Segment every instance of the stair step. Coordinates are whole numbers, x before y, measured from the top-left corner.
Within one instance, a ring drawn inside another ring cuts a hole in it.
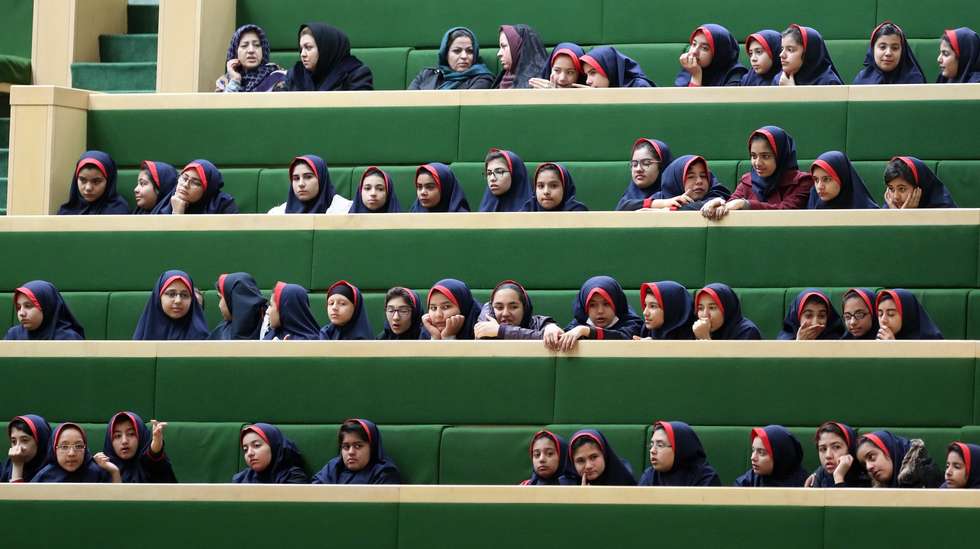
[[[156,89],[156,62],[141,62],[139,63],[73,63],[72,68],[72,87],[96,91],[112,91],[131,90],[152,91]]]
[[[119,34],[117,35],[103,35],[99,36],[100,54],[100,60],[104,63],[133,62],[157,62],[157,34]]]
[[[9,118],[0,118],[0,148],[9,148],[10,120]]]
[[[135,34],[148,33],[158,33],[159,5],[129,5],[127,10],[128,22],[128,28],[127,32]]]

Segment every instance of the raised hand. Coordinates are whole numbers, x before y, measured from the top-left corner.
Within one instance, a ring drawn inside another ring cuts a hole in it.
[[[710,321],[707,319],[699,319],[692,324],[692,330],[694,334],[697,339],[706,340],[710,340]]]
[[[164,444],[164,431],[168,424],[167,422],[159,422],[154,419],[151,422],[151,427],[152,439],[150,449],[153,454],[159,454],[162,452]]]
[[[849,454],[845,454],[839,458],[837,466],[834,471],[833,475],[835,484],[842,484],[845,480],[846,476],[853,464],[854,460],[853,456]]]

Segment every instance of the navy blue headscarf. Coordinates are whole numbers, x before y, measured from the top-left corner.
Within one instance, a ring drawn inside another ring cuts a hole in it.
[[[711,339],[716,340],[756,340],[761,339],[761,334],[754,322],[743,316],[738,296],[728,285],[721,283],[712,283],[697,292],[695,298],[695,307],[703,293],[708,294],[720,309],[723,315],[724,323],[717,331],[711,333]]]
[[[685,194],[685,182],[688,171],[693,164],[700,161],[704,164],[708,175],[709,187],[706,194],[697,201],[702,202],[717,198],[728,199],[731,193],[723,184],[719,182],[703,157],[696,155],[683,155],[674,160],[663,171],[661,181],[661,190],[651,196],[650,199],[669,199]]]
[[[268,423],[256,423],[242,428],[240,435],[240,444],[247,433],[252,432],[258,435],[271,449],[272,459],[263,471],[257,472],[248,466],[233,476],[232,482],[246,484],[306,484],[310,481],[304,469],[304,461],[299,449],[290,439],[286,438],[278,428]]]
[[[502,154],[510,172],[511,182],[510,188],[501,196],[494,195],[488,187],[485,191],[479,208],[479,212],[512,212],[521,211],[523,207],[534,195],[532,187],[529,182],[525,162],[514,152],[505,150],[491,149],[491,152],[498,152]],[[485,171],[488,166],[485,162]]]
[[[351,208],[348,213],[399,213],[401,210],[400,203],[394,189],[393,183],[389,173],[375,166],[371,166],[365,170],[361,177],[359,185],[355,194]],[[380,176],[384,180],[386,188],[386,201],[378,210],[370,210],[364,203],[362,197],[362,192],[365,178],[372,175]]]
[[[521,486],[552,485],[560,485],[562,477],[570,478],[576,474],[575,469],[572,463],[569,446],[563,438],[548,430],[539,430],[531,439],[529,447],[529,453],[532,464],[532,473],[530,478],[521,482]],[[548,478],[541,477],[535,469],[533,450],[535,444],[538,439],[548,439],[552,441],[555,446],[558,455],[559,461],[558,467],[552,477]]]
[[[879,290],[876,300],[875,312],[882,301],[889,298],[894,301],[902,320],[902,328],[898,333],[894,334],[896,339],[903,340],[940,340],[944,338],[940,329],[932,320],[925,309],[912,292],[904,289]]]
[[[980,446],[957,441],[950,444],[950,452],[954,446],[959,450],[964,462],[967,477],[965,489],[980,489]],[[939,488],[949,488],[948,483],[944,482]]]
[[[692,325],[697,319],[693,299],[690,294],[684,286],[674,281],[644,282],[640,288],[640,303],[645,307],[646,297],[651,294],[655,297],[660,307],[663,311],[664,319],[663,324],[658,328],[651,331],[644,325],[640,332],[640,337],[661,340],[688,340],[693,339]]]
[[[593,429],[584,429],[576,432],[571,438],[569,443],[570,453],[570,458],[573,459],[574,452],[573,448],[579,439],[587,440],[597,445],[604,456],[605,468],[602,474],[589,484],[593,485],[616,486],[636,486],[637,482],[632,472],[631,466],[617,455],[605,437],[600,431]],[[560,483],[564,485],[582,485],[582,479],[573,466],[567,475],[561,476]]]
[[[435,292],[440,293],[456,305],[460,310],[460,314],[466,318],[460,330],[454,337],[458,340],[474,340],[474,326],[478,320],[483,305],[473,298],[471,291],[465,283],[456,279],[447,278],[439,281],[429,290],[426,303],[430,302]],[[420,330],[420,339],[430,339],[430,335],[427,330]]]
[[[136,206],[132,213],[135,215],[141,215],[158,213],[169,200],[165,202],[163,199],[172,195],[176,187],[178,174],[173,166],[163,162],[146,160],[141,163],[141,169],[146,171],[157,195],[157,201],[149,211]]]
[[[24,482],[30,482],[34,477],[48,461],[52,445],[50,441],[52,433],[51,428],[47,421],[42,416],[31,414],[14,417],[8,425],[8,438],[12,431],[14,421],[19,420],[23,421],[28,427],[27,433],[35,440],[37,450],[34,457],[23,465],[22,472],[22,478]],[[0,468],[0,482],[5,483],[10,481],[13,465],[9,458]]]
[[[363,301],[363,296],[358,288],[346,280],[340,280],[329,287],[327,291],[328,300],[331,295],[339,294],[350,300],[354,307],[353,315],[345,325],[338,327],[329,322],[319,330],[319,339],[324,340],[373,340],[374,336]]]
[[[129,206],[125,199],[117,193],[117,169],[115,163],[109,154],[96,150],[90,150],[82,154],[76,165],[69,191],[69,200],[60,206],[58,215],[123,215],[129,213]],[[90,203],[85,200],[78,188],[77,180],[79,173],[84,168],[97,168],[106,180],[105,188],[101,197]]]
[[[43,318],[40,326],[34,330],[28,331],[24,326],[19,324],[9,328],[4,340],[84,340],[84,329],[74,317],[57,288],[49,282],[40,280],[34,280],[26,283],[14,291],[15,306],[18,293],[27,297],[42,312]]]
[[[585,85],[586,81],[586,77],[581,65],[581,58],[585,53],[584,49],[580,46],[574,43],[568,42],[563,42],[556,45],[553,49],[548,62],[542,73],[542,78],[546,80],[550,80],[551,75],[555,61],[559,55],[565,55],[571,59],[574,66],[578,73],[579,77],[577,81],[578,84]]]
[[[345,422],[356,422],[368,437],[366,441],[370,446],[370,459],[366,467],[355,472],[349,470],[344,462],[342,454],[333,458],[313,477],[312,484],[401,484],[400,473],[395,463],[386,456],[383,447],[381,434],[376,424],[370,420],[354,418]]]
[[[638,316],[629,304],[621,285],[612,277],[601,275],[592,277],[583,284],[573,303],[573,320],[565,327],[566,331],[580,325],[584,326],[589,325],[588,303],[594,295],[599,295],[612,305],[619,320],[616,324],[606,327],[605,330],[613,330],[622,332],[629,337],[639,334],[643,323],[642,317]]]
[[[285,213],[309,213],[320,214],[325,213],[330,206],[336,193],[335,189],[331,181],[327,164],[321,157],[313,155],[303,155],[295,157],[290,166],[290,183]],[[311,200],[304,202],[296,196],[291,183],[292,173],[296,166],[301,162],[308,166],[318,180],[318,194]]]
[[[81,426],[75,423],[65,422],[58,426],[51,438],[47,464],[34,476],[31,482],[44,483],[106,483],[111,482],[111,475],[96,464],[88,447],[87,434]],[[82,459],[82,463],[78,469],[70,472],[62,468],[57,459],[57,452],[56,448],[61,435],[66,428],[73,428],[79,431],[86,446]]]
[[[768,71],[760,75],[755,70],[750,67],[745,75],[741,78],[740,86],[770,86],[774,84],[774,80],[778,83],[777,75],[781,72],[781,66],[779,56],[781,49],[781,42],[782,38],[781,34],[777,31],[769,29],[765,29],[748,36],[745,41],[745,47],[747,55],[751,46],[751,42],[755,41],[766,51],[769,56],[771,61],[771,65]]]
[[[798,170],[797,154],[794,138],[781,128],[776,126],[765,126],[758,129],[751,134],[749,140],[749,148],[755,136],[760,136],[766,139],[772,149],[776,159],[776,169],[770,176],[763,178],[753,169],[750,174],[753,192],[761,200],[765,200],[774,191],[778,188],[786,172]]]
[[[753,428],[750,434],[750,441],[761,438],[767,451],[773,460],[773,469],[770,475],[760,475],[754,472],[751,468],[736,480],[735,485],[746,487],[802,487],[808,475],[802,466],[803,450],[799,441],[789,430],[780,425],[769,425],[763,428]]]
[[[914,181],[908,181],[922,189],[921,196],[919,201],[918,208],[954,208],[958,207],[950,193],[943,183],[926,164],[916,157],[908,156],[896,156],[892,160],[898,159],[902,161],[912,174]],[[888,205],[886,201],[882,207],[887,209]]]
[[[845,476],[844,487],[866,487],[868,483],[863,470],[859,465],[856,455],[858,436],[857,431],[844,423],[836,422],[824,422],[817,430],[813,441],[818,445],[821,433],[826,427],[835,428],[839,431],[832,434],[842,435],[849,453],[854,459],[853,464]],[[837,486],[832,471],[828,471],[820,464],[814,473],[815,477],[813,487],[828,488]]]
[[[241,272],[220,275],[216,283],[216,288],[225,301],[226,306],[232,318],[221,322],[211,333],[210,339],[221,340],[259,340],[263,320],[268,301],[262,294],[255,280],[250,274]]]
[[[880,430],[861,436],[858,442],[858,446],[866,442],[871,443],[885,454],[892,461],[893,467],[892,477],[887,485],[890,487],[898,487],[898,478],[902,463],[911,446],[911,442],[907,439],[893,434],[885,430]]]
[[[616,211],[630,211],[642,208],[642,202],[661,189],[661,183],[664,169],[670,164],[673,159],[669,146],[664,142],[656,139],[640,138],[634,142],[631,152],[635,152],[639,146],[646,144],[653,148],[654,154],[658,159],[659,169],[657,179],[645,188],[641,188],[631,179],[626,188],[616,207]]]
[[[224,184],[223,177],[219,169],[210,161],[203,159],[195,159],[181,170],[181,174],[192,168],[199,177],[204,188],[204,193],[199,201],[186,205],[185,214],[227,214],[238,213],[239,210],[234,198],[221,190]],[[168,196],[158,199],[164,201],[160,209],[154,212],[161,214],[173,214],[173,209],[170,201],[177,188]]]
[[[541,206],[537,199],[536,194],[533,194],[524,205],[523,210],[528,211],[542,212],[547,211],[588,211],[588,207],[575,198],[576,190],[573,178],[564,165],[559,163],[547,162],[539,165],[534,175],[535,187],[539,173],[547,168],[556,169],[559,174],[559,178],[562,184],[563,192],[562,198],[559,204],[555,207],[551,209],[546,209]]]
[[[308,28],[311,32],[319,53],[319,59],[313,72],[308,71],[300,59],[289,71],[285,80],[288,91],[334,91],[342,80],[352,72],[361,68],[364,64],[351,54],[350,40],[345,32],[333,26],[317,21],[300,25],[297,35],[297,44],[304,30]]]
[[[463,82],[478,76],[488,76],[493,77],[493,73],[488,69],[480,55],[479,43],[473,32],[465,27],[453,27],[446,32],[442,38],[438,52],[438,64],[444,78],[444,82],[438,89],[456,89]],[[448,55],[451,44],[449,38],[455,31],[463,31],[471,39],[473,48],[473,63],[467,70],[460,72],[455,71],[449,66]]]
[[[279,328],[270,328],[266,334],[265,339],[270,340],[277,338],[283,341],[287,336],[291,340],[320,340],[319,332],[320,328],[311,310],[307,290],[301,286],[282,282],[278,282],[274,288],[272,300],[278,310],[280,324]]]
[[[638,63],[632,59],[622,54],[610,46],[600,46],[594,48],[587,54],[581,57],[581,61],[590,65],[609,80],[609,88],[630,87],[655,87],[653,81],[647,77]]]
[[[794,76],[795,85],[841,85],[843,82],[832,60],[824,40],[818,31],[810,27],[793,24],[789,26],[798,29],[802,38],[802,46],[804,50],[802,64],[799,70]],[[781,74],[777,73],[773,80],[773,85],[778,85]]]
[[[195,297],[193,281],[189,275],[183,271],[177,270],[168,270],[160,276],[145,306],[134,333],[133,340],[204,340],[209,338],[209,331],[202,307]],[[171,284],[179,280],[186,285],[190,294],[190,307],[187,313],[179,319],[175,320],[166,315],[161,305],[161,297]]]
[[[905,35],[901,28],[890,21],[885,21],[876,27],[872,33],[868,50],[865,57],[864,66],[855,77],[853,81],[854,85],[873,84],[922,84],[926,82],[923,71],[910,47]],[[889,72],[882,71],[875,62],[874,55],[875,44],[881,36],[882,28],[886,25],[892,25],[897,31],[902,46],[901,56],[897,66]]]
[[[654,423],[654,429],[662,428],[666,434],[674,453],[674,463],[672,469],[666,472],[657,471],[653,466],[646,469],[639,483],[640,486],[721,486],[720,478],[717,472],[708,462],[705,451],[699,438],[693,429],[686,423],[678,421],[658,421]]]
[[[945,30],[942,38],[949,43],[958,60],[958,71],[956,76],[952,78],[943,77],[941,71],[937,79],[937,83],[975,83],[980,82],[980,37],[973,29],[966,27],[961,27],[954,30]]]
[[[811,176],[814,168],[821,168],[837,181],[840,186],[839,194],[828,202],[821,201],[815,185],[811,190],[807,208],[812,209],[878,209],[879,207],[870,194],[862,179],[847,156],[839,151],[829,151],[820,155],[810,166]]]
[[[385,315],[384,332],[378,336],[379,340],[419,340],[422,329],[422,315],[421,298],[418,293],[413,290],[403,287],[399,287],[407,297],[408,303],[411,309],[411,327],[401,334],[395,334],[392,330],[387,318],[387,314]],[[389,305],[386,300],[385,306]]]
[[[103,451],[119,469],[123,483],[176,483],[177,481],[168,457],[162,450],[160,455],[154,456],[151,451],[152,434],[139,415],[130,411],[124,411],[114,415],[108,423],[104,443]],[[132,424],[137,435],[137,449],[133,456],[125,460],[118,456],[112,444],[113,438],[113,429],[118,420],[127,420]]]
[[[850,288],[844,295],[842,299],[842,314],[844,310],[844,303],[851,297],[856,296],[863,301],[867,308],[872,321],[872,325],[866,333],[858,338],[852,335],[848,329],[845,321],[845,330],[841,339],[849,339],[872,340],[876,339],[879,326],[877,318],[875,303],[876,297],[875,292],[866,288]]]
[[[812,299],[817,299],[827,307],[827,322],[822,332],[817,336],[816,340],[836,340],[841,339],[845,331],[845,327],[841,318],[826,293],[816,288],[807,288],[800,292],[795,298],[784,319],[782,331],[778,334],[777,339],[782,340],[795,340],[802,321],[802,315],[806,302]]]
[[[238,58],[238,50],[242,35],[248,32],[253,32],[259,37],[262,53],[259,66],[251,70],[246,70],[244,66],[239,68],[242,75],[242,92],[260,91],[259,86],[270,74],[281,69],[278,65],[270,61],[270,46],[266,34],[262,28],[254,24],[246,24],[235,30],[232,36],[226,55],[226,62]]]
[[[419,166],[416,172],[416,177],[424,172],[431,176],[440,190],[440,201],[434,208],[427,208],[422,206],[418,199],[412,204],[411,212],[421,213],[442,212],[469,212],[470,208],[462,188],[459,184],[455,175],[449,167],[442,163],[434,162]]]
[[[748,70],[739,63],[739,44],[727,28],[717,24],[704,24],[695,29],[691,34],[688,44],[693,43],[695,35],[700,32],[704,34],[713,54],[712,63],[707,67],[702,68],[701,86],[716,86],[737,85]],[[691,74],[682,67],[675,81],[675,87],[687,87],[691,81]]]

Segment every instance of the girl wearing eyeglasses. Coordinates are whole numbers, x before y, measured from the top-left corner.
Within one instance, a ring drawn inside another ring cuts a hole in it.
[[[664,142],[656,139],[638,138],[633,145],[630,166],[631,181],[626,188],[616,207],[616,211],[634,211],[643,208],[644,201],[661,190],[661,179],[663,171],[671,162],[673,158],[669,146]]]
[[[133,340],[204,340],[209,338],[209,331],[202,307],[195,297],[193,281],[187,273],[179,270],[168,270],[160,276],[148,300],[133,336]]]
[[[693,429],[686,423],[678,421],[657,421],[654,425],[654,430],[650,443],[649,455],[651,466],[643,473],[638,486],[721,486],[720,478],[715,469],[709,464],[705,451],[699,438]]]
[[[341,426],[338,432],[339,455],[333,458],[313,477],[312,484],[402,484],[399,470],[393,461],[386,456],[383,448],[381,434],[376,424],[368,420],[355,418],[346,420]]]
[[[378,335],[378,340],[418,340],[422,327],[422,321],[421,298],[417,292],[403,287],[393,287],[386,293],[385,302],[385,318],[384,331]]]
[[[843,295],[842,304],[842,316],[846,330],[841,339],[870,340],[875,340],[879,328],[874,306],[876,294],[868,288],[851,288]]]
[[[485,157],[485,172],[487,187],[480,205],[479,212],[512,212],[521,211],[522,207],[532,198],[532,193],[525,164],[521,158],[511,151],[495,149],[491,149]]]
[[[53,436],[48,464],[35,475],[31,482],[50,483],[122,483],[121,475],[118,467],[112,463],[107,455],[101,452],[91,456],[88,450],[87,439],[84,429],[79,424],[67,422],[58,426]],[[23,480],[12,478],[11,482],[18,482]]]
[[[186,165],[178,178],[177,185],[173,193],[161,199],[164,204],[157,213],[166,215],[199,214],[227,214],[240,213],[234,197],[222,191],[224,183],[223,177],[219,169],[210,161],[203,159],[197,159]]]

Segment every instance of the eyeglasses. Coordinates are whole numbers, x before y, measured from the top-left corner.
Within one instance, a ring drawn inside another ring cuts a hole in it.
[[[658,450],[656,451],[661,451],[672,447],[670,444],[661,441],[657,441],[650,444],[649,443],[649,447]]]
[[[852,320],[861,321],[870,315],[868,313],[861,311],[852,314],[850,313],[844,313],[843,318],[845,322],[849,322]]]
[[[68,453],[73,450],[77,452],[82,452],[86,449],[86,445],[83,443],[77,443],[72,445],[70,444],[61,444],[56,446],[57,452]]]
[[[199,180],[190,178],[188,175],[185,174],[180,177],[182,183],[187,186],[194,187],[201,187],[204,185]]]
[[[635,160],[631,160],[629,164],[632,169],[634,169],[640,166],[646,169],[650,167],[655,164],[659,164],[659,162],[655,160],[651,159],[644,159],[639,161]]]
[[[501,168],[499,168],[492,170],[488,170],[486,173],[486,177],[489,178],[494,175],[496,178],[500,178],[509,173],[509,171]]]
[[[397,308],[391,307],[386,307],[385,311],[387,315],[392,317],[397,316],[405,317],[410,315],[412,310],[407,307],[401,307]]]
[[[173,290],[168,290],[163,295],[170,299],[177,299],[178,297],[182,300],[189,300],[191,296],[189,292],[180,292]]]

